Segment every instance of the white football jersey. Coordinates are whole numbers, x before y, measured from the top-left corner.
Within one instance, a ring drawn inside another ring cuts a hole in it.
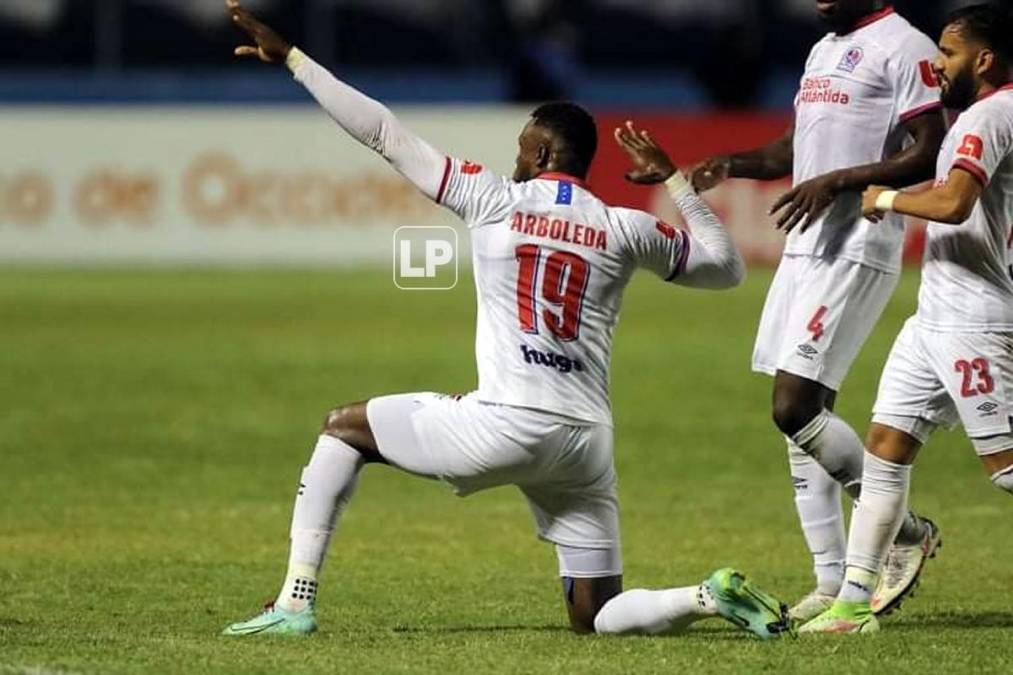
[[[644,212],[606,206],[577,178],[560,174],[543,174],[537,179],[517,184],[471,163],[449,158],[437,201],[456,212],[469,226],[478,303],[476,345],[479,382],[476,396],[483,401],[542,410],[589,423],[612,424],[608,387],[613,334],[618,319],[623,291],[637,266],[649,269],[665,280],[675,280],[684,269],[689,254],[690,236]]]
[[[927,328],[952,332],[981,331],[1002,332],[1013,331],[1013,230],[1013,84],[974,104],[958,118],[944,142],[937,165],[937,184],[945,183],[954,167],[966,170],[982,183],[984,190],[969,219],[961,225],[929,223],[917,314],[919,322]]]
[[[889,7],[865,19],[854,31],[846,35],[828,34],[811,51],[795,102],[794,185],[833,171],[883,161],[902,150],[909,138],[902,125],[912,118],[942,106],[932,63],[938,52],[934,43]],[[803,233],[796,227],[787,237],[786,253],[844,258],[886,271],[900,270],[903,239],[903,219],[893,214],[875,226],[862,217],[860,193],[844,193]]]

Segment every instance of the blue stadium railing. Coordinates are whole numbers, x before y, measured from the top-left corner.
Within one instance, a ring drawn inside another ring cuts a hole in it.
[[[290,104],[308,102],[307,94],[282,70],[256,72],[246,68],[206,71],[171,71],[129,70],[108,74],[92,71],[78,72],[65,70],[22,72],[0,69],[0,105],[37,104],[127,104]],[[508,102],[509,85],[501,71],[494,69],[456,70],[451,76],[444,70],[356,70],[341,74],[345,79],[377,99],[396,104],[491,104]],[[642,72],[632,75],[627,71],[597,71],[574,82],[571,98],[593,107],[630,108],[670,108],[705,110],[712,107],[708,95],[691,75],[672,71]],[[780,109],[789,108],[797,87],[797,74],[777,71],[768,76],[753,108]]]

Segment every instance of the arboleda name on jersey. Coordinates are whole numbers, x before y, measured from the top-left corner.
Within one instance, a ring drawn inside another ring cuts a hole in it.
[[[544,352],[534,349],[522,344],[520,348],[526,363],[533,365],[540,365],[553,368],[562,373],[568,373],[575,370],[581,373],[584,369],[583,364],[578,360],[550,352]]]
[[[511,230],[523,234],[581,245],[603,251],[607,250],[607,234],[605,230],[582,224],[572,223],[568,220],[556,219],[518,212],[513,215]]]

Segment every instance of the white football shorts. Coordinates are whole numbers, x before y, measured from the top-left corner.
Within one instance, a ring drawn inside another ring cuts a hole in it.
[[[955,333],[931,331],[920,325],[916,317],[911,317],[906,323],[894,344],[882,375],[874,411],[873,422],[905,431],[924,443],[930,433],[938,426],[952,427],[960,422],[981,456],[1013,448],[1011,417],[1013,413],[1013,333]],[[906,425],[895,418],[922,419],[929,425]]]
[[[502,485],[517,485],[527,498],[540,538],[568,548],[609,550],[610,566],[617,569],[570,570],[568,576],[608,576],[621,574],[617,478],[613,461],[613,432],[611,426],[580,423],[535,410],[483,402],[471,395],[456,397],[430,393],[413,393],[374,398],[367,403],[367,416],[381,454],[390,464],[414,474],[441,480],[451,485],[459,496]]]
[[[782,259],[768,293],[761,317],[752,360],[752,371],[774,375],[780,370],[820,383],[835,391],[839,389],[850,367],[885,308],[898,282],[898,275],[873,268],[849,260],[785,254]]]

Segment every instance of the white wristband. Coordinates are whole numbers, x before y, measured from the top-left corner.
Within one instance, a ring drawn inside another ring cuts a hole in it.
[[[286,58],[286,65],[290,71],[294,74],[298,68],[306,59],[306,55],[301,50],[294,46],[292,46]]]
[[[678,198],[693,190],[691,183],[688,180],[678,169],[669,179],[664,182],[670,195],[674,198]]]
[[[883,191],[877,198],[875,205],[877,210],[885,213],[892,212],[894,208],[894,204],[897,197],[900,193],[897,191]]]

